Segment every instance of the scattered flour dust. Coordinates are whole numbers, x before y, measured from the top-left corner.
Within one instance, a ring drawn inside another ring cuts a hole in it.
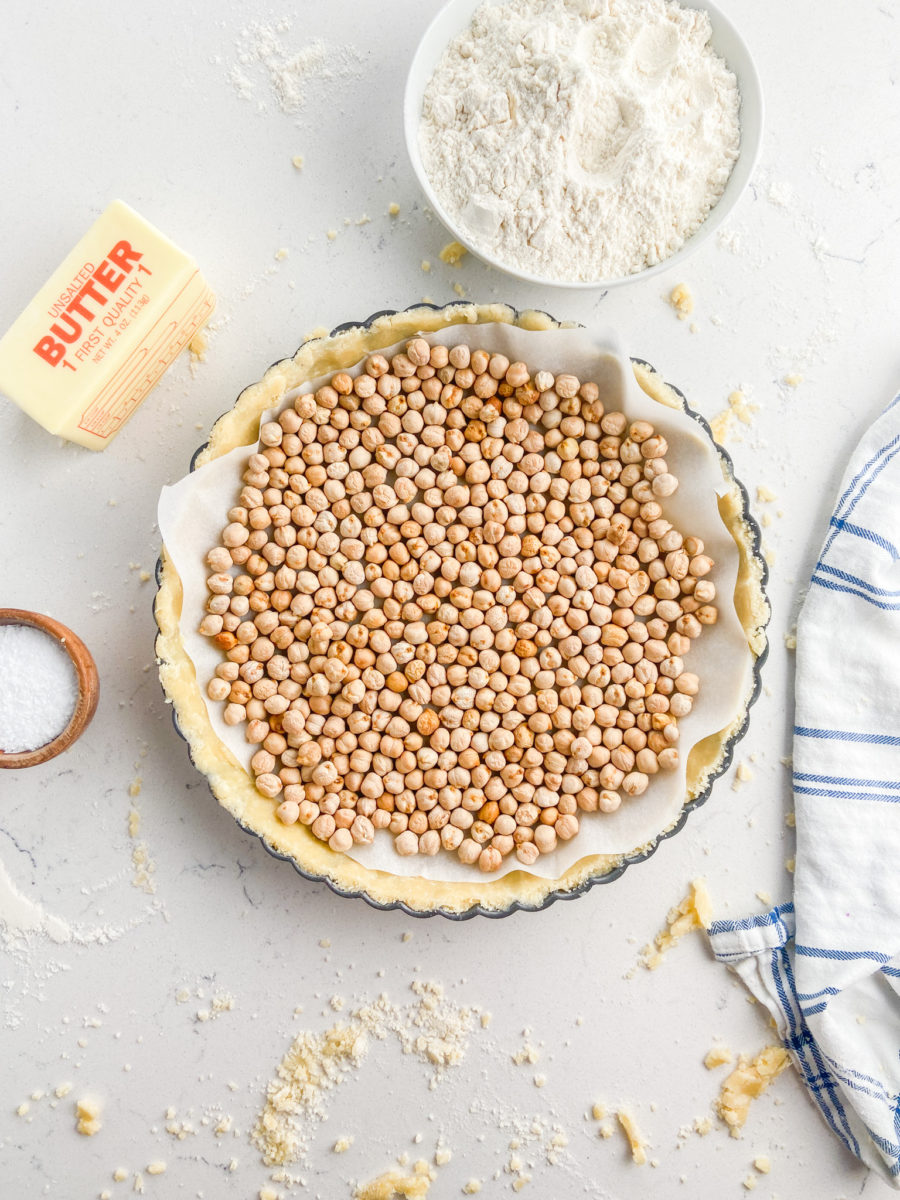
[[[390,1034],[397,1038],[404,1053],[413,1054],[433,1069],[430,1085],[437,1086],[448,1069],[463,1061],[469,1036],[480,1010],[458,1006],[446,998],[440,984],[417,981],[410,985],[416,999],[405,1005],[393,1005],[385,995],[352,1011],[347,1017],[322,1032],[302,1031],[297,1035],[268,1085],[265,1104],[252,1130],[252,1139],[268,1165],[282,1165],[302,1160],[306,1156],[311,1125],[326,1119],[326,1096],[363,1062],[374,1041],[384,1041]]]
[[[155,900],[141,913],[117,925],[110,924],[97,926],[74,925],[59,916],[47,912],[38,900],[33,900],[16,886],[2,861],[0,861],[0,945],[10,957],[14,957],[28,969],[22,983],[23,996],[42,980],[67,968],[66,964],[36,952],[43,943],[61,947],[99,945],[111,943],[142,923],[151,915],[163,910]],[[5,1020],[7,1027],[13,1028],[22,1022],[21,1014],[10,1004],[6,1007]]]
[[[23,945],[32,934],[44,937],[57,944],[73,941],[74,932],[69,924],[62,919],[47,913],[39,903],[30,899],[17,889],[2,862],[0,862],[0,936],[8,949],[17,943]]]
[[[260,110],[266,109],[266,102],[258,99],[260,80],[267,84],[281,111],[287,114],[297,114],[305,105],[314,84],[330,84],[358,74],[362,55],[348,44],[335,45],[316,39],[296,49],[292,31],[292,22],[285,18],[272,24],[252,23],[242,30],[236,42],[236,61],[232,66],[229,77],[237,95],[245,100],[256,100]]]
[[[419,136],[423,164],[443,208],[474,245],[513,268],[555,281],[590,281],[622,277],[669,258],[701,224],[722,195],[740,148],[739,97],[736,79],[712,49],[709,15],[667,0],[510,0],[477,8],[470,26],[448,46],[425,90]]]

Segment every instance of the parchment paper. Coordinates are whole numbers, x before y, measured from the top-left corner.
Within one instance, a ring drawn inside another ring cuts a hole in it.
[[[732,602],[739,564],[738,551],[717,510],[716,497],[728,490],[714,446],[695,420],[648,397],[635,382],[630,363],[614,333],[578,329],[530,331],[499,323],[455,326],[426,336],[431,343],[456,344],[462,342],[526,362],[533,373],[539,369],[576,374],[583,381],[596,381],[607,411],[621,407],[630,419],[649,420],[670,444],[666,462],[679,481],[678,491],[664,503],[664,514],[684,535],[700,536],[716,565],[711,576],[716,585],[719,620],[696,640],[686,660],[686,668],[700,677],[701,689],[689,716],[680,720],[680,768],[652,776],[647,792],[633,800],[623,796],[621,808],[613,814],[579,812],[580,832],[526,869],[532,874],[555,879],[584,856],[626,854],[649,843],[677,819],[686,794],[685,772],[691,746],[733,721],[746,696],[753,659]],[[165,546],[184,588],[180,633],[196,670],[213,729],[239,761],[248,765],[255,748],[244,741],[243,726],[227,726],[222,719],[224,705],[205,699],[205,685],[223,658],[216,645],[196,631],[208,600],[206,554],[220,539],[228,509],[237,503],[245,461],[257,446],[242,446],[209,463],[161,492],[158,519]],[[397,855],[390,834],[378,830],[372,846],[353,846],[349,855],[367,868],[443,881],[471,880],[473,868],[444,850],[434,857]],[[300,393],[315,390],[331,376],[315,378],[286,394],[279,406],[263,415],[260,421],[270,420]],[[491,879],[523,867],[513,854]],[[381,351],[388,358],[404,348],[407,340]]]

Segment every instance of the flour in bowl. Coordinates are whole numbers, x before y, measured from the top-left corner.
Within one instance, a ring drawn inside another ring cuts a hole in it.
[[[711,27],[708,15],[667,0],[511,0],[478,8],[469,27],[448,46],[425,90],[419,140],[424,167],[446,214],[475,248],[515,269],[560,282],[612,279],[632,274],[668,258],[702,223],[721,196],[740,150],[739,93],[735,77],[710,47]]]

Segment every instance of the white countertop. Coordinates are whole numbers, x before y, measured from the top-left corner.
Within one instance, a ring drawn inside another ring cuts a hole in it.
[[[847,1156],[790,1070],[753,1107],[742,1138],[678,1132],[708,1111],[724,1073],[701,1065],[715,1038],[752,1055],[772,1037],[765,1016],[695,934],[673,950],[656,973],[629,969],[694,876],[705,875],[718,916],[740,917],[790,896],[793,831],[786,827],[792,659],[785,647],[843,467],[857,437],[898,389],[897,280],[900,275],[900,113],[896,102],[900,9],[889,3],[720,3],[745,33],[760,67],[768,108],[764,152],[752,186],[725,229],[678,271],[604,295],[522,286],[468,258],[455,270],[437,260],[448,236],[426,211],[406,160],[399,119],[405,66],[437,3],[275,5],[255,17],[270,26],[294,10],[278,41],[296,51],[316,37],[357,50],[296,114],[282,112],[263,72],[241,67],[253,84],[250,99],[233,77],[250,5],[162,0],[144,6],[7,5],[0,49],[0,117],[5,141],[0,206],[0,328],[4,330],[107,202],[121,196],[196,257],[219,298],[207,361],[192,374],[183,356],[107,451],[98,456],[50,436],[10,404],[0,405],[0,604],[42,610],[70,625],[93,649],[103,695],[94,723],[72,752],[40,768],[0,773],[0,877],[55,919],[50,932],[13,937],[9,889],[0,881],[0,1192],[70,1199],[131,1194],[139,1171],[148,1197],[257,1197],[261,1189],[340,1200],[406,1153],[431,1158],[439,1133],[454,1155],[438,1172],[428,1200],[455,1197],[473,1176],[487,1198],[511,1193],[510,1131],[539,1122],[517,1152],[533,1178],[523,1192],[541,1199],[741,1196],[750,1175],[761,1198],[887,1196],[890,1189]],[[458,281],[469,298],[543,307],[558,317],[611,326],[711,418],[739,388],[756,411],[726,442],[742,481],[775,492],[765,536],[771,559],[771,649],[748,735],[736,754],[753,775],[735,790],[733,770],[716,784],[710,799],[652,858],[572,903],[500,921],[417,921],[336,897],[267,855],[213,800],[173,729],[155,672],[152,572],[159,546],[154,517],[159,487],[180,477],[211,423],[269,363],[292,352],[308,331],[428,298],[449,300]],[[415,979],[442,981],[452,1000],[491,1011],[490,1028],[472,1030],[464,1062],[431,1091],[425,1066],[386,1040],[329,1099],[330,1121],[316,1129],[303,1187],[274,1183],[247,1138],[268,1081],[296,1031],[333,1024],[332,995],[352,1006],[382,990],[401,1003]],[[631,1104],[657,1166],[634,1166],[620,1132],[604,1141],[587,1115],[594,1101]],[[91,1139],[75,1133],[73,1101],[88,1092],[104,1100],[103,1129]],[[154,891],[136,888],[127,815],[136,805]],[[697,300],[693,321],[679,322],[664,297],[684,280]],[[569,1140],[552,1166],[545,1151],[557,1125]],[[512,1063],[524,1040],[540,1050],[536,1065]],[[226,994],[235,1004],[206,1022],[196,1016]],[[179,1139],[164,1129],[188,1121],[196,1131]],[[343,1156],[330,1149],[343,1134],[355,1139]],[[771,1174],[754,1172],[755,1156],[769,1155]]]

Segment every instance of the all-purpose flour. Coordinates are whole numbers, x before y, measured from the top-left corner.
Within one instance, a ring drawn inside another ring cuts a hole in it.
[[[470,27],[449,45],[425,91],[419,143],[425,167],[442,206],[475,247],[517,269],[559,281],[589,281],[629,275],[668,257],[698,228],[722,194],[740,148],[739,95],[735,77],[709,47],[711,28],[707,14],[664,0],[512,0],[498,5],[484,4],[475,12]]]

